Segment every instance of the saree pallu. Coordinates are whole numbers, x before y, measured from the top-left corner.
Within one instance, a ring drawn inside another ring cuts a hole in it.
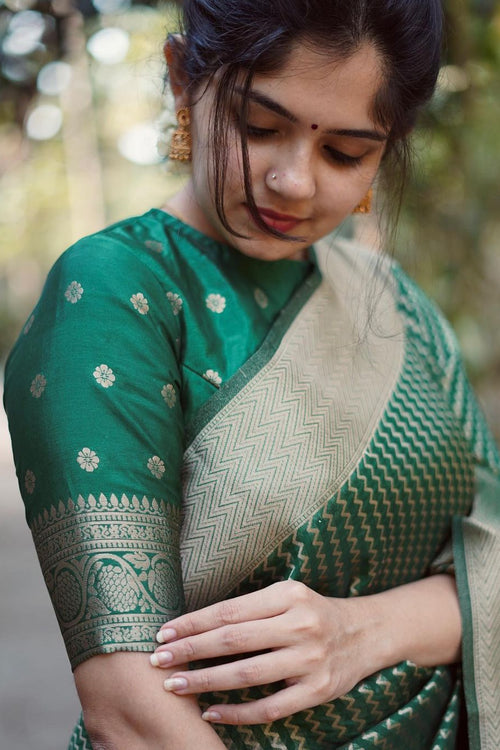
[[[156,628],[174,615],[288,579],[299,580],[324,596],[345,597],[372,594],[440,572],[456,572],[464,625],[464,665],[421,668],[407,661],[362,680],[348,695],[268,725],[216,728],[227,747],[301,750],[373,748],[416,750],[455,749],[465,690],[471,750],[497,748],[500,711],[500,518],[500,459],[465,377],[454,336],[440,315],[397,265],[338,239],[333,247],[317,247],[320,272],[308,276],[284,306],[255,352],[194,411],[186,430],[178,504],[175,473],[154,444],[167,416],[179,407],[180,376],[172,369],[163,385],[170,362],[154,360],[151,352],[163,350],[161,328],[172,304],[172,352],[178,352],[190,304],[182,290],[150,283],[151,260],[141,281],[136,266],[122,276],[133,281],[132,309],[115,329],[131,331],[134,325],[151,325],[151,347],[144,348],[138,332],[137,352],[151,381],[127,383],[130,449],[117,455],[113,470],[105,474],[106,442],[78,451],[79,476],[64,498],[39,512],[28,505],[42,473],[19,459],[17,471],[24,487],[30,525],[73,667],[91,655],[119,650],[153,651]],[[100,388],[97,412],[120,413],[119,388],[128,373],[107,361],[92,374]],[[168,411],[147,413],[148,432],[133,411],[136,388],[144,387],[142,403],[161,393]],[[276,685],[201,697],[201,703],[250,701],[280,688]],[[232,290],[218,278],[217,294],[207,285],[206,306],[219,323]],[[143,496],[122,483],[140,449],[149,472],[138,478]],[[74,730],[69,750],[91,749],[82,721]],[[65,313],[73,315],[82,298],[90,301],[91,283],[83,280]],[[34,405],[41,409],[49,375],[31,384]],[[86,492],[78,494],[82,475],[87,479]],[[109,289],[103,297],[103,315],[109,305]],[[261,293],[255,297],[266,310],[267,298]],[[207,369],[204,384],[219,374]],[[192,378],[192,365],[182,379]],[[92,405],[90,389],[84,403]]]
[[[289,328],[269,361],[259,367],[260,352],[248,365],[249,384],[234,382],[230,402],[213,412],[210,402],[205,409],[206,423],[186,450],[184,472],[185,504],[182,542],[186,599],[190,609],[247,592],[277,580],[293,578],[328,596],[360,596],[416,580],[434,571],[452,570],[444,548],[455,518],[455,555],[462,607],[470,607],[465,624],[465,673],[472,747],[497,746],[497,717],[492,709],[499,699],[498,648],[499,562],[498,527],[498,481],[492,472],[478,469],[478,494],[471,518],[460,519],[471,511],[475,484],[475,459],[497,462],[497,456],[465,380],[450,332],[414,287],[394,269],[400,289],[394,306],[394,287],[369,255],[353,265],[352,248],[346,248],[346,254],[322,258],[323,283]],[[460,704],[460,674],[452,667],[421,669],[407,661],[361,682],[349,695],[265,727],[221,728],[220,733],[228,747],[321,748],[455,748]],[[247,700],[271,693],[272,688],[209,696],[208,704]],[[362,303],[369,286],[376,302],[370,319]],[[467,592],[476,592],[473,604]]]

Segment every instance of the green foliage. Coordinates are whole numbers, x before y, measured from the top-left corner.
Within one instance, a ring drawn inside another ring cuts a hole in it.
[[[500,338],[497,333],[500,316],[500,191],[498,185],[498,168],[500,149],[500,11],[494,4],[482,2],[468,8],[464,2],[448,2],[449,44],[446,63],[436,95],[424,116],[414,139],[416,166],[405,203],[400,230],[400,244],[405,264],[443,309],[458,333],[469,372],[483,400],[493,428],[500,436]]]

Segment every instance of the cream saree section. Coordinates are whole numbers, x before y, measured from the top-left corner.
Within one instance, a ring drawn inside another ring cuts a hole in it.
[[[404,347],[402,325],[394,305],[394,292],[385,274],[376,272],[381,260],[363,257],[353,263],[351,245],[348,260],[338,246],[333,252],[327,247],[317,249],[323,280],[286,331],[275,354],[239,392],[228,401],[194,439],[185,452],[183,474],[184,514],[181,535],[181,551],[186,604],[192,610],[224,598],[288,535],[334,495],[350,475],[369,442],[400,373]],[[374,301],[371,319],[365,314],[367,296]],[[384,330],[377,325],[379,312],[383,312]]]
[[[477,471],[477,490],[473,513],[469,517],[455,520],[454,537],[455,569],[464,622],[463,661],[471,750],[498,750],[500,734],[500,480],[492,471],[479,467]]]

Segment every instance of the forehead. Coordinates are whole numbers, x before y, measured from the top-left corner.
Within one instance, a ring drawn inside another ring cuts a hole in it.
[[[300,120],[320,121],[323,126],[339,126],[339,118],[362,121],[366,124],[373,124],[371,113],[375,98],[383,82],[383,69],[382,60],[373,45],[366,43],[349,57],[340,59],[334,58],[326,53],[317,52],[302,44],[295,45],[284,64],[278,72],[254,76],[253,88],[270,96],[292,112]]]

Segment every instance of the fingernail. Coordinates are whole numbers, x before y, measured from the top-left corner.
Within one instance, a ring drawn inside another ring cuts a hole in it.
[[[220,721],[222,717],[221,716],[218,712],[212,711],[207,711],[202,714],[202,719],[206,721]]]
[[[157,633],[156,637],[156,641],[161,644],[169,641],[175,638],[177,634],[175,630],[171,628],[165,628],[167,629],[162,629]]]
[[[188,680],[182,677],[178,677],[176,678],[170,678],[164,681],[164,686],[165,690],[169,691],[173,691],[188,688]]]
[[[167,665],[173,660],[173,656],[171,652],[167,651],[160,651],[153,653],[150,657],[150,662],[153,666],[158,667]]]

